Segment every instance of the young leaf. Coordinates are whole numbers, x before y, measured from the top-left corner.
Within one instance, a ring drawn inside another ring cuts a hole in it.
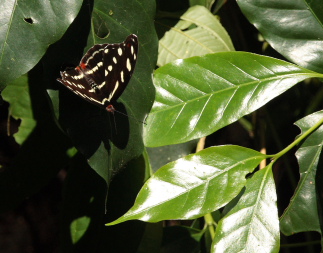
[[[224,52],[175,61],[160,68],[155,72],[154,81],[156,88],[156,98],[144,131],[145,145],[151,147],[181,143],[208,135],[223,127],[256,110],[297,83],[309,77],[322,77],[322,75],[286,62],[276,59],[244,52]]]
[[[215,236],[215,240],[212,249],[212,253],[225,253],[248,252],[248,253],[279,252],[279,228],[278,213],[276,204],[277,198],[275,185],[271,166],[267,166],[267,167],[255,173],[253,177],[247,181],[246,190],[235,207],[219,222]]]
[[[205,54],[226,51],[234,51],[234,47],[228,34],[219,21],[209,10],[202,6],[197,5],[190,8],[181,16],[181,20],[169,31],[165,33],[164,37],[159,41],[159,54],[157,64],[159,67],[177,59],[182,59],[194,56],[204,55]]]
[[[253,170],[266,156],[256,151],[242,147],[229,145],[223,146],[211,147],[168,164],[159,169],[145,184],[138,195],[134,205],[125,215],[106,225],[111,225],[134,219],[139,219],[145,221],[154,222],[171,219],[192,219],[213,211],[225,205],[240,192],[246,181],[245,176]]]

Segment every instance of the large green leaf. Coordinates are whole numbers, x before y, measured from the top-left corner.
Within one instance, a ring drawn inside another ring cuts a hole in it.
[[[0,22],[0,90],[4,88],[6,84],[33,68],[45,53],[49,45],[58,40],[64,33],[76,16],[81,6],[82,1],[59,0],[51,1],[36,0],[34,1],[12,0],[0,0],[0,4],[1,8],[0,13],[1,17]]]
[[[128,212],[118,219],[108,224],[109,225],[117,224],[128,220],[137,219],[145,221],[154,222],[171,219],[191,219],[196,218],[213,211],[225,205],[240,192],[246,181],[245,176],[253,170],[266,156],[256,151],[242,147],[229,145],[208,148],[197,153],[168,164],[159,169],[145,184],[138,195],[135,204]]]
[[[217,253],[234,253],[238,252],[255,253],[270,253],[279,252],[279,227],[278,214],[276,202],[277,201],[276,190],[271,166],[267,166],[267,167],[255,173],[253,177],[247,181],[246,189],[239,201],[235,206],[218,224],[215,236],[215,240],[212,248],[212,252]]]
[[[273,48],[290,60],[306,68],[323,73],[323,61],[322,57],[323,51],[323,6],[321,0],[287,0],[283,1],[279,0],[237,0],[242,11],[251,23],[255,25],[260,32]]]
[[[318,181],[317,172],[319,160],[322,156],[323,132],[323,126],[321,126],[306,139],[296,153],[296,156],[299,162],[300,172],[300,180],[289,205],[284,212],[281,218],[281,229],[284,234],[289,235],[300,232],[311,231],[316,231],[321,233],[321,224],[319,215],[322,203],[322,198],[319,193],[318,184],[322,183]],[[323,112],[319,111],[304,118],[294,123],[299,127],[300,127],[303,133],[305,132],[316,123],[321,120],[323,116]]]
[[[208,135],[221,128],[256,110],[297,83],[309,77],[322,77],[322,75],[302,68],[286,62],[272,58],[243,52],[224,52],[175,61],[160,68],[155,72],[154,81],[156,88],[156,98],[144,130],[145,144],[151,147],[180,143]]]
[[[177,59],[182,59],[194,56],[204,55],[205,54],[226,51],[234,51],[234,47],[228,34],[219,21],[209,10],[202,6],[195,6],[190,8],[181,16],[181,20],[165,34],[159,43],[159,52],[157,64],[159,67]]]
[[[142,122],[151,107],[155,92],[152,83],[151,73],[155,67],[158,41],[155,32],[153,22],[155,11],[155,2],[151,0],[130,1],[95,1],[91,18],[87,12],[81,13],[82,17],[91,20],[91,27],[90,34],[87,38],[87,48],[99,43],[120,43],[131,33],[137,34],[139,41],[139,48],[138,59],[134,73],[126,89],[114,107],[119,111],[130,116],[127,117],[117,112],[113,114],[91,104],[72,93],[60,84],[60,93],[50,92],[53,104],[62,127],[70,137],[78,150],[85,155],[91,167],[108,183],[116,172],[129,161],[143,152],[142,130],[143,126]],[[83,55],[79,55],[79,60]]]

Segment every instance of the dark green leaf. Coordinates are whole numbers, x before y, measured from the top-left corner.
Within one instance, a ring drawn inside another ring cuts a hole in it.
[[[27,1],[1,0],[0,43],[0,91],[4,88],[6,84],[28,71],[35,66],[47,50],[48,46],[58,40],[64,33],[76,16],[81,6],[82,1],[59,0],[51,1],[36,0],[34,1]]]
[[[160,253],[196,253],[200,252],[200,249],[199,242],[192,237],[196,234],[202,233],[200,232],[202,231],[195,229],[191,228],[182,226],[173,226],[169,227],[164,228],[162,249],[161,247]]]
[[[87,48],[98,43],[120,43],[131,33],[137,34],[139,41],[139,51],[137,64],[131,80],[126,89],[114,107],[119,111],[130,116],[124,116],[117,112],[112,114],[87,102],[73,94],[62,86],[60,94],[50,93],[56,111],[59,116],[59,122],[72,140],[75,146],[88,160],[91,167],[108,183],[113,175],[130,160],[140,155],[143,151],[142,128],[142,122],[150,110],[155,92],[152,83],[151,73],[155,67],[157,50],[157,38],[154,30],[153,21],[155,10],[155,2],[150,0],[141,1],[132,1],[130,5],[128,1],[109,2],[103,1],[95,1],[91,20],[93,24],[88,39]],[[82,13],[86,19],[87,12]]]
[[[144,130],[145,145],[152,147],[180,143],[208,135],[223,127],[256,110],[297,83],[309,77],[322,77],[322,75],[299,67],[283,61],[268,57],[242,52],[224,52],[175,61],[160,68],[155,72],[154,79],[157,94],[153,107]]]
[[[288,1],[274,0],[237,0],[242,11],[252,24],[254,24],[271,46],[280,53],[293,62],[299,65],[318,72],[323,72],[323,60],[321,56],[323,53],[323,6],[321,0]]]
[[[317,184],[321,184],[322,183],[317,181],[317,172],[319,160],[322,156],[323,132],[323,128],[322,126],[309,136],[301,146],[296,153],[296,156],[298,160],[300,169],[300,180],[290,203],[281,218],[281,229],[284,234],[289,235],[300,232],[311,231],[316,231],[321,233],[320,218],[319,219],[320,206],[322,201],[319,193]],[[323,116],[323,112],[319,111],[304,118],[295,123],[301,130],[303,134],[305,132],[316,123],[321,120]]]
[[[145,231],[143,235],[143,237],[136,253],[145,253],[156,252],[160,252],[160,249],[163,236],[163,226],[162,222],[158,222],[160,223],[146,223]]]

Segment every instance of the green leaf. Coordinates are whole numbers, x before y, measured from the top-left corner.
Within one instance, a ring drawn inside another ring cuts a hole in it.
[[[159,169],[145,184],[138,195],[134,205],[124,216],[106,225],[114,225],[128,220],[137,219],[145,221],[154,222],[171,219],[193,219],[215,210],[225,205],[240,192],[246,181],[245,176],[253,170],[266,156],[256,151],[241,147],[228,145],[208,148],[197,153],[168,164]]]
[[[254,24],[271,46],[286,58],[299,65],[318,72],[323,72],[323,61],[322,57],[323,51],[323,12],[321,0],[288,1],[274,0],[270,1],[264,0],[237,0],[239,6],[244,14],[252,24]]]
[[[130,4],[126,0],[117,2],[95,1],[91,18],[92,26],[87,41],[87,48],[98,43],[118,43],[124,41],[127,36],[132,33],[137,34],[139,41],[139,47],[138,60],[131,80],[121,97],[114,105],[117,111],[128,115],[128,117],[117,112],[112,114],[80,98],[62,86],[59,93],[50,92],[52,101],[61,126],[72,140],[75,146],[88,160],[90,166],[108,183],[115,174],[129,161],[142,153],[144,147],[142,137],[142,122],[151,107],[155,92],[152,82],[152,72],[156,64],[158,42],[153,25],[155,10],[155,2],[150,0],[135,1]],[[86,19],[88,12],[81,13]],[[80,60],[82,55],[78,55]]]
[[[87,216],[83,216],[78,218],[72,222],[70,227],[71,231],[71,235],[72,243],[75,244],[79,241],[87,230],[89,226],[91,219],[88,217]]]
[[[198,56],[210,53],[226,51],[234,51],[234,47],[228,34],[219,21],[209,10],[202,6],[193,6],[186,11],[181,17],[181,20],[169,31],[165,33],[164,37],[160,40],[159,47],[159,54],[157,64],[159,67],[177,59],[182,59],[194,56]]]
[[[180,143],[208,135],[223,127],[256,110],[297,83],[309,77],[322,77],[322,75],[302,68],[286,62],[272,58],[243,52],[224,52],[181,60],[168,64],[160,68],[155,72],[154,81],[156,88],[156,98],[151,112],[148,118],[144,131],[145,145],[151,147]]]
[[[247,181],[246,190],[236,205],[218,224],[212,249],[212,253],[225,253],[248,252],[248,253],[279,252],[279,228],[278,213],[276,204],[277,198],[275,185],[271,166],[267,166],[267,167],[255,173],[253,177]]]
[[[296,153],[299,164],[300,172],[300,179],[297,187],[289,205],[284,212],[280,220],[281,228],[282,232],[286,235],[291,235],[295,233],[309,231],[316,231],[321,233],[320,218],[319,219],[320,207],[320,198],[318,188],[318,179],[317,172],[319,160],[322,156],[323,132],[323,126],[321,126],[306,139]],[[303,134],[306,131],[323,118],[323,111],[320,111],[307,116],[295,123],[301,130]]]
[[[6,84],[28,71],[36,65],[47,50],[48,46],[58,40],[64,33],[76,16],[81,6],[82,1],[59,0],[53,1],[48,1],[38,0],[32,1],[13,0],[5,1],[1,1],[0,42],[0,91],[4,88]]]
[[[36,126],[36,122],[33,116],[32,106],[29,92],[28,77],[24,75],[17,79],[3,90],[1,94],[4,100],[8,102],[10,105],[9,111],[11,116],[16,119],[21,119],[21,123],[19,127],[18,132],[13,135],[17,143],[21,145],[28,137]]]

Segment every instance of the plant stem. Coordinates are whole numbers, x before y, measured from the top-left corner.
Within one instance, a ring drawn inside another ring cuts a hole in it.
[[[269,157],[273,157],[273,162],[274,162],[278,159],[283,155],[289,151],[295,146],[300,143],[300,142],[306,138],[314,131],[323,124],[323,118],[315,124],[310,128],[303,134],[300,136],[293,142],[284,149],[278,153],[274,155],[270,155]]]
[[[204,219],[206,224],[208,227],[211,238],[214,239],[215,235],[214,221],[212,216],[209,212],[208,214],[204,215]]]

